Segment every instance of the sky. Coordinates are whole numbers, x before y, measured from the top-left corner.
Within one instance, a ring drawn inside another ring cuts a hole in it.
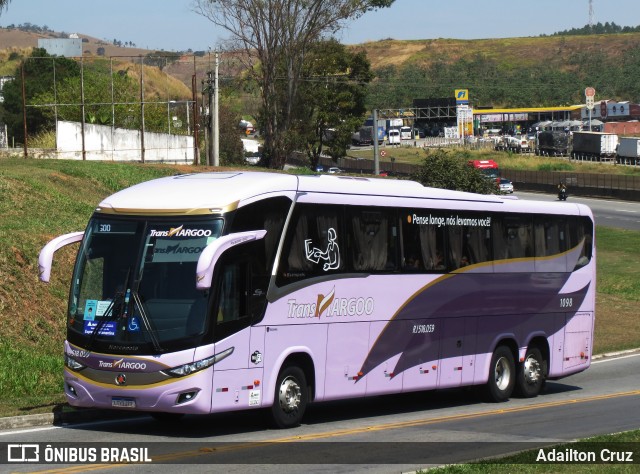
[[[390,8],[368,13],[358,20],[350,21],[337,37],[343,44],[356,44],[383,39],[412,40],[443,38],[472,39],[535,36],[587,25],[589,18],[589,0],[397,0]],[[0,26],[28,23],[47,27],[57,32],[77,33],[109,41],[133,42],[139,48],[175,51],[216,49],[228,36],[226,32],[192,10],[192,0],[12,0],[5,11],[0,12]],[[613,22],[622,26],[640,26],[640,0],[593,0],[595,22]]]

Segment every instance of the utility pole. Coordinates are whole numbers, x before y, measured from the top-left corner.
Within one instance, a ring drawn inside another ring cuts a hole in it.
[[[374,175],[378,176],[380,173],[379,154],[378,133],[378,110],[374,108],[373,113],[373,126],[372,135],[373,139],[374,159]]]
[[[207,129],[209,138],[208,147],[208,162],[209,166],[219,166],[219,117],[218,108],[219,96],[218,92],[219,86],[218,80],[219,60],[218,52],[215,56],[215,70],[207,72],[206,88],[208,95],[209,115],[209,120]]]
[[[140,99],[141,115],[140,128],[141,162],[144,163],[145,161],[145,144],[144,140],[145,130],[145,121],[144,86],[144,61],[143,56],[140,56]]]
[[[197,76],[196,59],[196,55],[193,56],[194,62],[194,72],[192,76],[192,97],[193,117],[194,125],[193,129],[194,147],[194,165],[198,165],[200,163],[199,150],[199,121],[198,112],[197,89],[197,82],[196,80]]]
[[[213,143],[213,166],[220,166],[219,159],[219,54],[215,53],[215,68],[214,91],[214,100],[213,117],[212,115],[214,126],[212,131]]]
[[[208,119],[207,136],[208,134],[207,161],[209,166],[214,166],[213,134],[214,126],[215,128],[213,115],[214,101],[212,71],[208,71],[207,74],[206,87],[208,98],[207,105],[208,103]]]
[[[21,70],[22,92],[22,105],[23,117],[24,139],[24,143],[23,147],[24,159],[28,158],[28,133],[27,120],[26,97],[25,74],[25,61],[23,60],[21,64]]]

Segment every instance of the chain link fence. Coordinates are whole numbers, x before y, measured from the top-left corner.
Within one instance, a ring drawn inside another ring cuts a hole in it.
[[[19,73],[21,81],[4,84],[6,133],[0,134],[4,145],[23,149],[24,155],[71,159],[119,160],[149,162],[196,163],[204,139],[208,117],[208,101],[204,96],[208,94],[207,73],[212,67],[211,55],[169,56],[134,56],[65,58],[61,57],[29,57],[24,60]],[[239,70],[239,65],[230,60],[225,62],[227,77],[234,77]],[[21,91],[18,82],[24,84]],[[3,133],[5,124],[0,124]]]

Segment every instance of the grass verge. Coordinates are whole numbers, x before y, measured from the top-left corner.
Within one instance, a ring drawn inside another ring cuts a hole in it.
[[[473,474],[477,473],[508,474],[516,472],[520,474],[555,473],[635,473],[639,471],[637,461],[640,457],[640,430],[636,430],[617,434],[600,436],[574,442],[553,446],[559,452],[563,452],[568,449],[586,453],[594,452],[598,461],[602,449],[608,449],[614,451],[632,451],[635,464],[577,463],[545,463],[538,460],[540,449],[535,449],[502,458],[487,460],[461,465],[447,466],[430,470],[429,472],[440,474]],[[546,446],[543,451],[547,454],[551,448]]]

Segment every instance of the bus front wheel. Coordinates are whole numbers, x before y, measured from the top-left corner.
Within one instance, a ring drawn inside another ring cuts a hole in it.
[[[272,418],[277,428],[291,428],[299,425],[305,412],[308,400],[308,389],[305,374],[298,366],[285,366],[281,371],[278,377],[275,392],[274,402],[272,406]]]
[[[547,363],[543,358],[539,348],[533,347],[528,349],[523,362],[519,367],[516,382],[516,390],[517,394],[523,397],[528,398],[536,397],[540,393],[545,381],[547,370]]]
[[[508,400],[512,393],[515,385],[516,374],[514,358],[510,349],[505,346],[499,346],[494,352],[491,361],[489,379],[486,385],[486,394],[488,401],[495,402],[503,402]]]

